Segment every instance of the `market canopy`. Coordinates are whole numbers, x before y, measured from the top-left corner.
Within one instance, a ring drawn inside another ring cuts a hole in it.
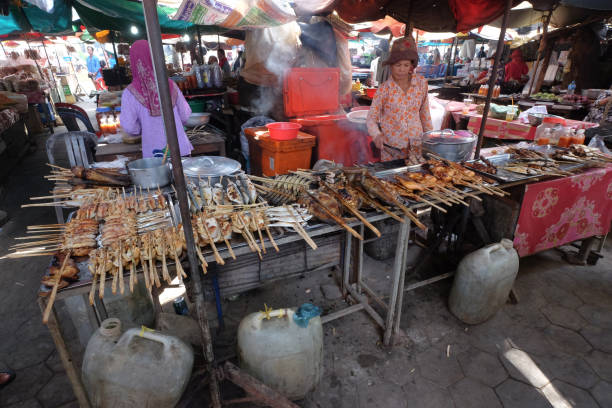
[[[9,7],[9,15],[5,16],[0,16],[0,34],[4,34],[23,33],[32,31],[51,34],[67,34],[72,32],[72,16],[70,3],[65,0],[54,0],[53,12],[49,13],[29,3],[24,3],[20,6],[12,4]]]

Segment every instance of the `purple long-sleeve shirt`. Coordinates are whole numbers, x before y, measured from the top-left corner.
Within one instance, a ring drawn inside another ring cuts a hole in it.
[[[162,116],[151,116],[147,108],[140,103],[128,89],[124,89],[122,96],[121,111],[120,120],[122,129],[129,134],[138,135],[142,135],[142,153],[143,157],[153,157],[153,149],[163,150],[167,144]],[[183,125],[187,120],[191,114],[191,109],[181,92],[179,92],[173,109],[181,156],[185,156],[190,154],[193,148],[184,130]]]

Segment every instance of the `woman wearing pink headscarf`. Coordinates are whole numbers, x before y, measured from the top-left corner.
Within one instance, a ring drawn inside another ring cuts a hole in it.
[[[130,134],[141,135],[142,139],[142,157],[152,157],[164,149],[167,143],[161,111],[158,93],[149,46],[147,40],[138,40],[130,47],[130,62],[133,81],[124,91],[122,97],[120,122],[123,130]],[[183,126],[191,114],[191,109],[175,83],[169,79],[169,84],[181,156],[189,155],[193,148],[186,135]]]

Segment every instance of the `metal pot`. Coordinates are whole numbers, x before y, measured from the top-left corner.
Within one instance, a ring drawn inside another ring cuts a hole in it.
[[[472,132],[466,131],[459,131],[456,133],[449,129],[440,130],[425,132],[422,137],[422,147],[423,153],[428,152],[449,160],[457,162],[467,160],[471,157],[477,138]]]
[[[152,188],[163,187],[171,183],[171,173],[168,165],[162,163],[163,158],[154,157],[136,160],[128,163],[127,167],[131,178],[134,185],[144,188]]]
[[[221,177],[230,177],[240,173],[241,166],[239,162],[225,157],[217,156],[197,156],[199,157],[182,158],[184,175],[188,178],[210,180],[212,184],[219,182]]]

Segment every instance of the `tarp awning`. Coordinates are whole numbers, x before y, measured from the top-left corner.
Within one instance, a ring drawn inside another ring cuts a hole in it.
[[[48,13],[35,6],[28,3],[23,3],[22,7],[14,5],[9,6],[9,16],[0,16],[0,35],[8,34],[21,33],[33,31],[49,34],[65,34],[72,31],[71,22],[71,9],[69,4],[64,0],[54,0],[53,13]]]

